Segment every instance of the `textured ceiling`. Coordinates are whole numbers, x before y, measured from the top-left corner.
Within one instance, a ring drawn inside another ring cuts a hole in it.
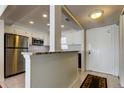
[[[119,22],[119,16],[121,12],[121,11],[124,6],[114,5],[69,5],[67,6],[68,8],[72,13],[78,20],[85,29],[100,27],[107,25],[116,24],[120,23]],[[89,16],[90,13],[94,10],[96,9],[100,9],[104,11],[104,13],[102,17],[96,20],[91,19]]]

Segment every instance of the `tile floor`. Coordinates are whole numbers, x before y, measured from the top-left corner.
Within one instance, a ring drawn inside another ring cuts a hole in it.
[[[87,74],[91,74],[99,76],[106,77],[107,78],[107,82],[108,88],[121,88],[121,86],[120,86],[118,77],[111,75],[101,73],[89,71],[81,72],[83,71],[78,71],[78,78],[76,82],[70,87],[75,88],[79,88],[82,83],[87,75]],[[5,86],[3,87],[12,88],[24,88],[25,84],[24,86],[25,80],[24,82],[25,74],[21,74],[16,76],[15,76],[5,79],[5,85],[4,83]]]
[[[78,78],[77,80],[72,87],[73,88],[79,88],[88,74],[96,75],[99,76],[107,78],[107,87],[110,88],[121,88],[121,86],[120,86],[118,77],[112,75],[100,73],[99,72],[87,71],[83,72],[79,71]]]
[[[24,88],[25,86],[25,74],[23,74],[25,73],[21,74],[11,77],[5,79],[5,84],[7,88]]]

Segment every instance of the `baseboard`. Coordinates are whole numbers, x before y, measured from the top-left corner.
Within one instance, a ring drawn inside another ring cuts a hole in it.
[[[75,80],[70,84],[68,88],[72,88],[73,86],[78,80],[79,75],[77,75]]]
[[[120,77],[118,76],[113,74],[101,72],[99,71],[87,70],[86,71],[96,72],[97,73],[105,74],[113,76]]]

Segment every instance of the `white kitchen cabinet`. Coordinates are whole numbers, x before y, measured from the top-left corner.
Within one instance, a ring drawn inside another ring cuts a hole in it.
[[[32,37],[37,38],[43,39],[44,41],[44,45],[47,46],[49,45],[49,33],[44,31],[38,31],[33,29],[29,29],[21,26],[16,25],[10,26],[6,25],[5,28],[5,33],[9,33],[16,34],[29,37],[29,42],[30,46],[32,42]]]
[[[5,25],[4,28],[5,28],[4,32],[6,33],[10,33],[14,34],[14,31],[12,27],[10,26]]]
[[[77,45],[82,44],[82,41],[83,31],[70,31],[66,32],[63,32],[62,35],[67,38],[67,44],[70,45]]]

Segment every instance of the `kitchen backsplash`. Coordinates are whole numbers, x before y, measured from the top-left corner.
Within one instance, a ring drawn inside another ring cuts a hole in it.
[[[29,51],[32,52],[48,52],[49,50],[49,46],[38,46],[30,45],[29,47]]]

